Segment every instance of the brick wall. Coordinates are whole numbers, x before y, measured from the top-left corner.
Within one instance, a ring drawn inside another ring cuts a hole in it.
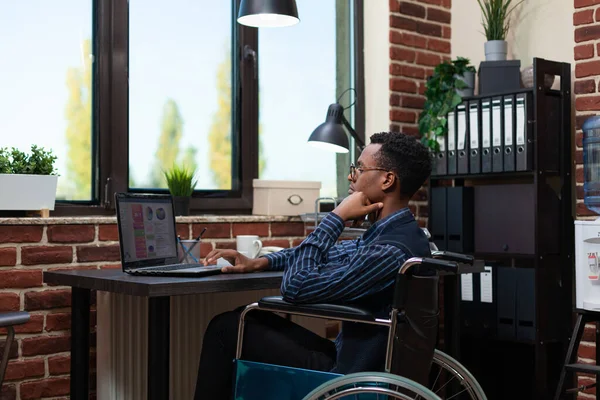
[[[598,216],[586,208],[583,202],[583,155],[582,142],[583,136],[581,128],[585,119],[592,115],[597,115],[600,108],[600,0],[574,0],[574,9],[573,22],[575,30],[574,35],[574,43],[575,73],[573,77],[574,85],[575,111],[575,130],[576,194],[577,198],[576,211],[576,219],[584,219],[594,218]],[[578,353],[578,362],[587,363],[595,363],[596,359],[595,327],[587,324]],[[587,385],[595,381],[595,376],[582,374],[578,378],[578,385]],[[592,388],[580,395],[580,398],[592,398],[596,389]]]
[[[70,288],[51,286],[42,283],[42,271],[62,269],[87,269],[120,268],[120,260],[117,229],[115,224],[63,224],[46,226],[38,225],[0,225],[0,311],[26,310],[32,314],[29,323],[16,327],[16,339],[10,351],[10,359],[4,384],[0,393],[0,400],[54,398],[69,395],[70,350]],[[224,222],[204,224],[177,224],[178,234],[184,239],[195,238],[204,227],[208,227],[201,244],[201,255],[205,256],[213,248],[235,248],[235,236],[241,234],[256,234],[261,236],[264,246],[290,247],[298,244],[305,235],[305,225],[301,222],[236,223]],[[95,375],[95,311],[92,305],[91,371]],[[4,347],[5,331],[0,329],[0,347]],[[91,385],[95,384],[95,376],[92,376]]]
[[[390,49],[389,81],[390,97],[390,130],[411,134],[420,137],[417,126],[418,116],[424,105],[424,95],[426,78],[432,74],[434,67],[442,61],[450,59],[451,47],[451,11],[451,0],[390,0],[390,29],[389,33]],[[422,226],[426,226],[428,214],[426,190],[420,190],[411,201],[411,208]]]

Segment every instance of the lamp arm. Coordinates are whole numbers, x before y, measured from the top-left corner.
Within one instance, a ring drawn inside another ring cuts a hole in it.
[[[350,133],[351,135],[354,139],[356,143],[356,144],[360,151],[364,150],[365,146],[366,146],[363,140],[359,137],[357,133],[352,127],[343,114],[342,114],[341,118],[344,125]]]

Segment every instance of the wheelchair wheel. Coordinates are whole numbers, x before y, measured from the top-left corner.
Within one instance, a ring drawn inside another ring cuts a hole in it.
[[[370,394],[364,399],[388,399],[411,400],[415,399],[430,400],[441,400],[438,396],[423,386],[411,380],[395,375],[384,373],[378,373],[362,372],[342,376],[327,382],[318,387],[308,394],[303,400],[331,400],[342,399],[351,400],[363,398],[358,394]]]
[[[456,400],[460,399],[483,400],[487,400],[485,393],[477,381],[469,371],[461,364],[456,360],[443,352],[436,349],[434,355],[431,373],[430,374],[431,379],[430,390],[438,395],[441,399],[451,399]]]

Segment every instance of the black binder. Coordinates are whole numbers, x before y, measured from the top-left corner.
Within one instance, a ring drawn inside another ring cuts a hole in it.
[[[532,126],[530,122],[530,117],[532,114],[532,105],[531,96],[526,93],[516,95],[515,129],[516,169],[518,171],[524,171],[531,170],[533,166],[532,158],[533,160]]]
[[[481,173],[487,173],[492,172],[492,151],[491,142],[492,138],[491,125],[491,103],[489,99],[487,100],[482,100],[481,105]]]
[[[473,235],[474,229],[474,223],[472,211],[474,207],[474,187],[448,187],[446,194],[447,201],[446,214],[447,250],[459,253],[468,253],[473,251],[474,243],[474,239]]]
[[[447,168],[446,147],[445,149],[446,140],[445,136],[441,135],[436,138],[436,140],[439,146],[439,151],[434,153],[435,159],[435,167],[433,168],[432,175],[447,175]]]
[[[468,174],[469,170],[468,143],[467,145],[468,137],[467,115],[468,111],[466,104],[460,104],[457,108],[457,147],[457,174]]]
[[[480,145],[481,141],[479,116],[480,114],[478,101],[469,102],[469,113],[468,117],[469,123],[469,172],[472,174],[477,174],[481,172],[481,156]]]
[[[503,133],[502,110],[502,98],[494,98],[492,101],[492,172],[503,172]]]
[[[429,224],[429,228],[432,238],[431,238],[439,250],[447,250],[446,221],[446,206],[447,202],[446,195],[446,187],[432,187],[431,190],[430,207]]]
[[[447,175],[455,175],[457,172],[456,142],[456,115],[455,110],[452,110],[447,117],[448,132],[447,143]]]
[[[504,158],[503,167],[504,171],[515,171],[515,132],[514,128],[515,122],[514,101],[514,97],[512,96],[504,96],[504,103],[503,112],[504,120]]]

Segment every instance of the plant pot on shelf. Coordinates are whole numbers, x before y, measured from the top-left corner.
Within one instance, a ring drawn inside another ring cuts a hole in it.
[[[0,174],[0,210],[6,210],[17,211],[21,210],[28,211],[36,211],[45,209],[54,211],[58,176],[54,175],[9,174]]]
[[[173,196],[174,211],[176,216],[188,216],[189,214],[190,202],[190,196]]]
[[[475,95],[474,94],[475,78],[475,72],[470,71],[466,71],[461,75],[455,75],[456,78],[463,81],[468,87],[461,89],[456,89],[456,93],[462,97],[467,97]]]
[[[504,40],[491,40],[484,43],[485,57],[485,61],[502,61],[507,59],[507,42]]]

